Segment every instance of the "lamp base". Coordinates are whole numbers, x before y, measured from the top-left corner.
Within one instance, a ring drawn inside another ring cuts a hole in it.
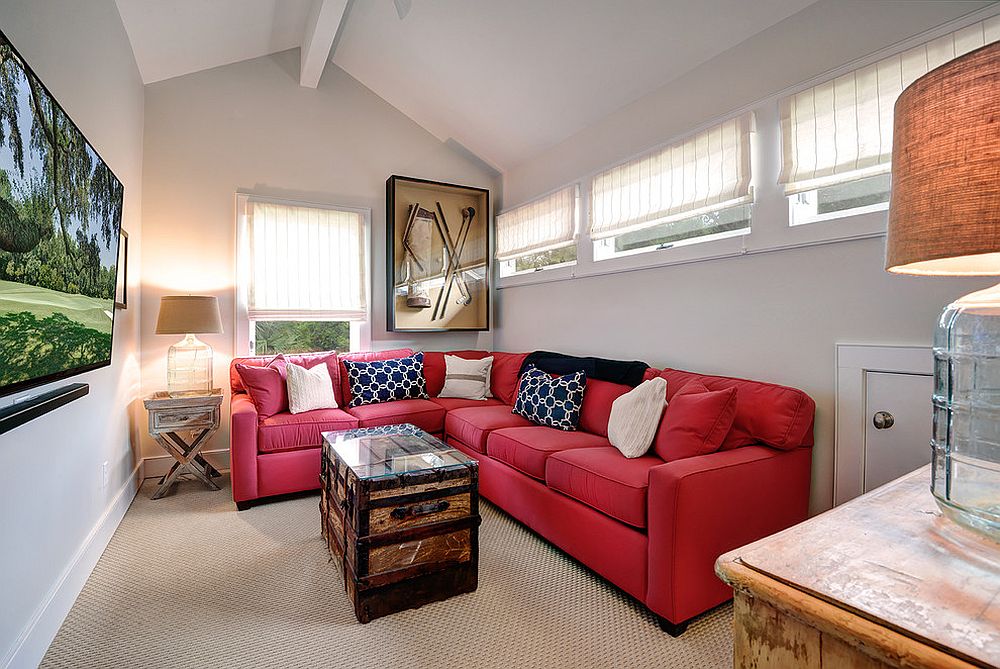
[[[932,473],[931,491],[946,517],[1000,542],[1000,285],[962,297],[946,308],[939,321],[934,341],[935,385],[933,400]]]
[[[213,348],[197,339],[194,335],[188,334],[179,342],[171,346],[168,351],[167,368],[167,390],[170,395],[176,397],[209,394],[213,388]]]

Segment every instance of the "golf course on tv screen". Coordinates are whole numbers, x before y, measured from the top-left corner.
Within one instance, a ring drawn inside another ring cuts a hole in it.
[[[117,260],[123,198],[121,183],[4,36],[0,32],[0,395],[5,394],[108,364],[111,357]]]

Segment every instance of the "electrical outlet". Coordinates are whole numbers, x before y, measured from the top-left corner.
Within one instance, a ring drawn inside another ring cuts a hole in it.
[[[109,479],[109,466],[107,461],[104,461],[101,465],[101,489],[106,489],[108,485]]]

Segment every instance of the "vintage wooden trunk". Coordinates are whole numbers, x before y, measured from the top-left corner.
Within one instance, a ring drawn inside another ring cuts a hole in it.
[[[399,611],[475,590],[478,584],[478,528],[481,521],[478,508],[478,463],[412,425],[389,426],[326,433],[321,470],[322,491],[320,504],[323,537],[344,574],[345,586],[359,621],[363,623]]]

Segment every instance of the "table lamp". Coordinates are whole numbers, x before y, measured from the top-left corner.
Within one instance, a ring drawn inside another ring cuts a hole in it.
[[[963,55],[924,75],[902,92],[895,105],[891,195],[886,252],[886,270],[902,274],[954,276],[1000,275],[1000,41]],[[934,339],[934,376],[931,490],[944,515],[1000,542],[1000,285],[962,297],[946,307],[938,323]]]
[[[210,393],[213,389],[212,348],[198,339],[195,334],[219,334],[223,332],[217,298],[213,296],[186,296],[163,296],[161,300],[155,333],[159,335],[179,334],[184,335],[183,339],[169,348],[167,361],[168,391],[172,396],[178,396]]]

